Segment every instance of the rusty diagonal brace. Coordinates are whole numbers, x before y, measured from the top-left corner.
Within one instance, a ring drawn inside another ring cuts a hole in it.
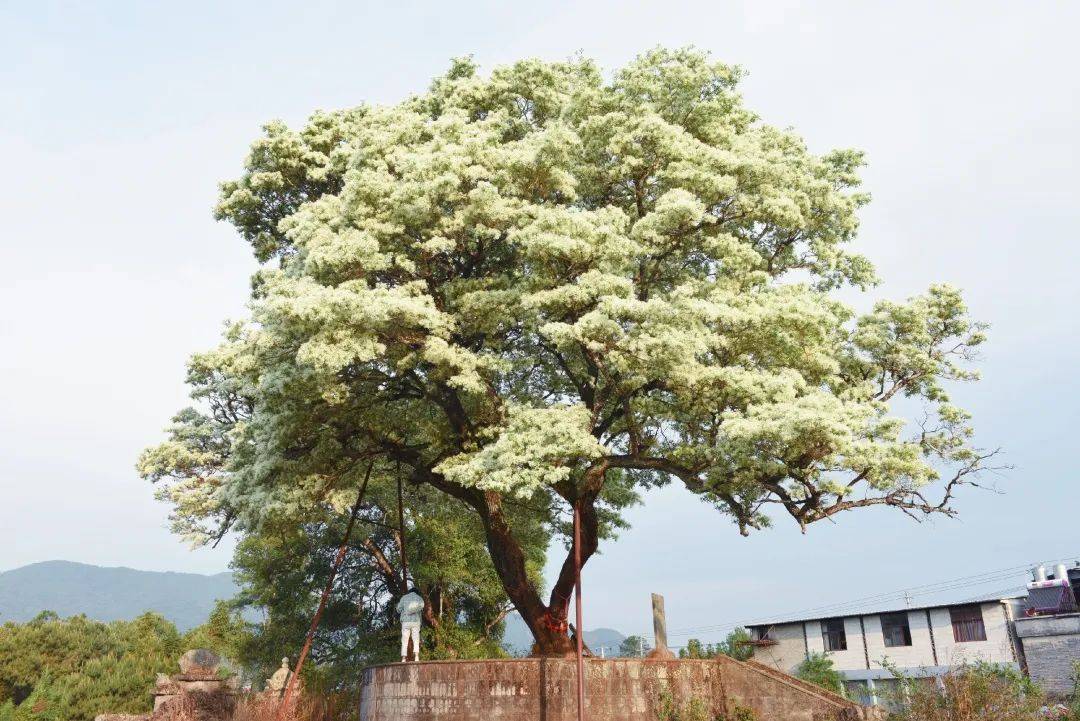
[[[368,485],[374,462],[373,460],[369,465],[355,503],[352,509],[348,524],[343,539],[331,568],[330,574],[320,600],[318,608],[313,618],[297,661],[296,669],[289,678],[283,698],[275,716],[276,721],[282,721],[296,687],[297,681],[304,663],[310,651],[314,635],[326,606],[338,571],[345,557],[353,528]]]

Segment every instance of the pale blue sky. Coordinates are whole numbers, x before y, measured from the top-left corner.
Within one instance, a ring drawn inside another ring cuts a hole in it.
[[[717,513],[670,488],[630,514],[635,526],[585,569],[587,624],[635,631],[647,626],[649,591],[665,592],[671,627],[712,626],[1049,558],[1080,556],[1073,431],[1078,426],[1078,285],[1080,58],[1075,41],[1080,5],[1073,2],[685,2],[518,3],[0,2],[0,244],[5,270],[0,297],[0,570],[52,558],[152,569],[211,572],[225,569],[230,549],[190,552],[165,530],[165,510],[132,471],[135,457],[184,401],[183,366],[188,353],[214,343],[223,318],[242,314],[251,262],[244,243],[210,216],[218,180],[236,176],[247,145],[267,119],[301,122],[313,109],[393,101],[424,87],[452,56],[472,53],[484,67],[529,55],[558,60],[580,50],[612,68],[649,46],[694,44],[749,70],[743,93],[768,122],[798,129],[816,150],[853,145],[869,153],[865,181],[875,200],[864,212],[860,248],[877,263],[884,283],[869,296],[902,297],[942,280],[965,287],[975,315],[993,324],[980,383],[955,395],[975,412],[981,445],[1003,447],[1015,468],[995,479],[1004,495],[968,491],[959,500],[962,519],[919,525],[887,511],[846,516],[801,536],[789,523],[744,540]],[[1019,574],[970,591],[994,591],[1023,582]]]

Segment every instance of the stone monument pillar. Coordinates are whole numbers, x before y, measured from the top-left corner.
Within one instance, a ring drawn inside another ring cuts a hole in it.
[[[667,642],[666,618],[663,595],[651,594],[654,629],[654,648],[646,657],[652,659],[674,659],[675,655],[669,650]]]

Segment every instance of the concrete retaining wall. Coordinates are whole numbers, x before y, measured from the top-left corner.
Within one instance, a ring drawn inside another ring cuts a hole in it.
[[[514,659],[494,661],[432,662],[378,666],[364,670],[360,721],[573,721],[576,717],[576,668],[573,659]],[[659,698],[666,689],[682,702],[695,697],[707,704],[712,716],[721,718],[737,704],[753,709],[759,721],[842,721],[865,718],[866,710],[837,696],[812,689],[780,673],[725,658],[721,661],[620,659],[586,661],[588,719],[592,721],[656,721]]]
[[[1065,614],[1054,616],[1040,616],[1016,619],[1015,626],[1016,633],[1020,640],[1026,660],[1029,674],[1049,695],[1060,697],[1069,696],[1073,691],[1073,664],[1080,660],[1080,614]]]

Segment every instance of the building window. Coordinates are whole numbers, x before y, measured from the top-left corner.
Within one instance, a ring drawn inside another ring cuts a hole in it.
[[[751,637],[753,641],[772,641],[773,639],[771,633],[773,627],[755,627],[751,629]]]
[[[963,642],[986,641],[985,628],[980,605],[967,605],[963,606],[950,607],[950,612],[954,638],[955,642]]]
[[[842,651],[847,649],[846,636],[843,619],[829,619],[821,621],[821,624],[825,651]]]
[[[912,642],[908,616],[907,612],[884,614],[880,617],[885,647],[911,646]]]

